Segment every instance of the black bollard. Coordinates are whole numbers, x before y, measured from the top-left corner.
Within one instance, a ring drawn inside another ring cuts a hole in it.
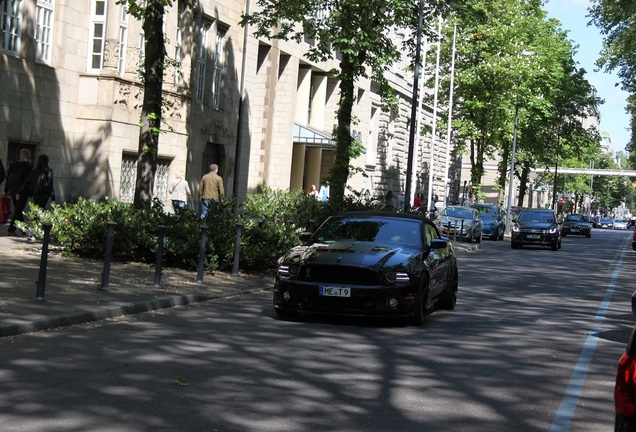
[[[102,284],[99,289],[102,291],[110,291],[109,283],[110,269],[112,250],[114,231],[116,224],[117,223],[113,221],[109,221],[107,224],[106,245],[104,265],[102,275]]]
[[[204,267],[206,256],[206,236],[207,226],[203,225],[201,228],[200,249],[198,266],[197,282],[202,284],[203,280]]]
[[[48,249],[50,237],[50,232],[52,228],[52,223],[48,222],[44,222],[42,226],[44,233],[41,256],[38,281],[36,283],[37,287],[35,301],[46,301],[45,295],[46,281],[47,271],[48,253]]]
[[[243,225],[243,223],[237,222],[236,225],[236,231],[235,248],[234,255],[233,268],[231,274],[233,276],[239,276],[239,267],[240,247],[240,243]]]
[[[164,240],[165,234],[167,227],[161,224],[158,228],[158,245],[156,257],[156,264],[154,280],[154,286],[159,287],[161,283],[161,276],[163,255],[164,245]]]

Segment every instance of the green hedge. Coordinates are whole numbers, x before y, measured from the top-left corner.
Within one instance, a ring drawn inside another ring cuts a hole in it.
[[[308,197],[301,191],[287,192],[264,187],[259,193],[251,194],[243,205],[239,206],[233,198],[226,198],[217,205],[211,207],[205,221],[201,221],[196,212],[185,208],[179,215],[166,212],[162,203],[155,200],[150,211],[137,210],[130,205],[111,198],[99,201],[81,198],[76,202],[53,206],[51,210],[45,211],[33,205],[26,214],[28,223],[17,223],[21,229],[30,231],[40,238],[43,234],[42,223],[52,222],[51,241],[61,246],[65,253],[84,258],[103,259],[105,251],[105,241],[108,221],[115,221],[112,260],[123,262],[131,261],[155,263],[159,226],[165,226],[164,249],[164,265],[192,270],[197,270],[202,226],[206,227],[206,251],[205,269],[210,272],[217,270],[230,271],[233,265],[237,227],[242,226],[240,250],[240,268],[244,271],[265,271],[273,269],[278,258],[290,248],[299,244],[298,233],[315,228],[331,215],[345,211],[379,209],[386,209],[383,203],[370,200],[353,193],[341,205],[319,202]]]

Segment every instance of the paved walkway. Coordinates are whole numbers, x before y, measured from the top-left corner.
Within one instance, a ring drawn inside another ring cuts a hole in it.
[[[103,261],[81,259],[64,257],[52,248],[47,259],[45,284],[37,285],[41,268],[41,240],[30,241],[25,237],[7,237],[7,225],[0,225],[0,323],[0,337],[4,337],[154,310],[271,289],[274,282],[273,276],[242,274],[234,276],[219,271],[213,275],[205,274],[201,283],[197,282],[197,273],[169,268],[163,268],[159,287],[154,287],[155,273],[154,266],[135,263],[124,264],[112,263],[106,288],[102,274],[104,267]],[[455,249],[458,253],[479,248],[476,244],[455,243]]]

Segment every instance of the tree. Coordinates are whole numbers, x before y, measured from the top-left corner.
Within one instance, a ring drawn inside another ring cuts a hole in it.
[[[604,40],[604,45],[596,64],[606,71],[618,70],[618,75],[621,80],[622,89],[629,93],[628,104],[626,109],[631,116],[630,128],[632,133],[630,141],[626,148],[629,152],[633,162],[636,161],[636,139],[634,135],[634,126],[636,114],[636,106],[634,98],[636,91],[636,27],[633,23],[636,19],[636,2],[629,0],[592,0],[589,11],[591,19],[590,24],[594,24],[600,30]]]
[[[243,16],[242,24],[254,26],[254,36],[258,38],[292,40],[301,43],[305,37],[316,40],[316,44],[308,49],[305,56],[312,61],[327,61],[333,59],[336,52],[341,54],[340,66],[330,73],[340,81],[339,105],[335,135],[336,147],[334,165],[331,172],[331,200],[339,203],[343,200],[346,183],[350,172],[350,160],[359,154],[359,149],[351,135],[351,125],[354,120],[352,112],[355,98],[355,84],[358,79],[370,77],[378,84],[379,91],[385,102],[393,101],[390,86],[384,74],[400,57],[401,52],[390,37],[392,28],[408,28],[414,31],[417,27],[418,11],[417,4],[411,0],[280,0],[276,1],[258,0],[259,11]],[[424,16],[428,19],[441,13],[444,1],[421,1]],[[413,38],[407,38],[407,52],[413,49]]]
[[[137,170],[136,183],[133,207],[140,209],[151,209],[154,180],[157,167],[158,139],[161,130],[162,108],[163,99],[162,94],[163,79],[166,57],[163,28],[163,20],[166,7],[172,4],[172,0],[145,0],[141,6],[141,0],[118,0],[117,4],[126,5],[128,13],[143,22],[145,52],[142,77],[144,85],[144,92],[142,109],[140,121],[139,150],[137,162]]]

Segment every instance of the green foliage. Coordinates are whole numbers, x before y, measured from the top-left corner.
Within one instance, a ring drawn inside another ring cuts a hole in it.
[[[51,241],[60,245],[66,253],[83,258],[104,259],[108,221],[115,222],[112,250],[113,261],[155,263],[158,244],[159,227],[165,227],[163,249],[163,259],[164,265],[192,270],[198,269],[198,265],[202,227],[206,227],[206,255],[204,261],[205,268],[211,272],[217,270],[230,271],[233,266],[237,228],[237,224],[242,224],[240,267],[252,271],[264,271],[274,268],[277,259],[290,248],[299,243],[298,233],[314,229],[328,217],[339,212],[371,209],[380,210],[389,209],[385,203],[372,200],[352,190],[342,202],[320,202],[310,198],[301,191],[285,192],[264,188],[261,192],[250,195],[239,213],[237,204],[233,198],[227,198],[215,205],[211,205],[205,220],[201,221],[197,213],[186,208],[177,215],[165,212],[163,203],[155,200],[150,210],[140,210],[114,199],[98,201],[81,198],[74,204],[53,205],[52,210],[43,210],[32,204],[26,215],[29,223],[17,223],[20,229],[31,232],[41,238],[43,234],[42,224],[49,221],[52,225]]]

